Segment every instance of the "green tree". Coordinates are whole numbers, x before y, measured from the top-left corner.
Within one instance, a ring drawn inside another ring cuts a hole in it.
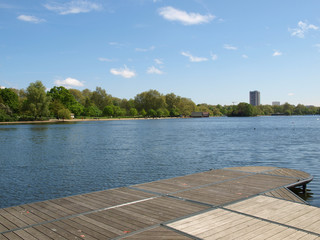
[[[190,116],[192,112],[194,112],[196,110],[196,106],[194,102],[190,99],[186,98],[181,98],[181,100],[178,107],[180,111],[180,115],[181,114],[185,116]]]
[[[212,112],[213,116],[222,116],[223,115],[218,107],[214,106],[212,109]]]
[[[63,119],[71,119],[71,112],[66,108],[61,109],[59,110],[57,116],[58,114],[58,118]]]
[[[107,107],[106,105],[103,111],[103,115],[106,116],[110,117],[114,115],[114,106],[112,105],[108,105]]]
[[[143,108],[140,112],[140,115],[143,117],[145,117],[147,114],[145,110]]]
[[[179,109],[177,108],[172,108],[169,113],[169,116],[174,117],[176,117],[180,115]]]
[[[11,109],[13,113],[18,113],[20,108],[20,104],[18,96],[15,91],[11,90],[13,89],[6,88],[4,89],[0,89],[0,102],[1,102],[6,105]]]
[[[157,117],[157,113],[154,109],[150,109],[147,114],[149,117],[154,117],[152,118]]]
[[[134,117],[138,115],[138,112],[136,108],[130,108],[129,113],[129,115]]]
[[[31,83],[27,89],[26,94],[26,99],[24,102],[24,109],[28,115],[30,115],[35,119],[43,119],[41,118],[46,117],[50,115],[49,108],[50,98],[46,93],[46,89],[44,85],[43,85],[41,81],[36,81],[35,83]]]
[[[124,116],[126,115],[126,110],[122,108],[119,107],[121,106],[115,106],[113,107],[114,115],[115,116],[117,117]]]
[[[90,98],[93,103],[102,111],[103,111],[104,107],[112,104],[112,96],[106,93],[106,91],[100,87],[96,87],[96,90],[93,92],[92,93],[91,98]]]
[[[247,103],[241,102],[236,106],[229,116],[234,116],[243,117],[256,116],[256,114],[253,106],[252,105]]]
[[[178,107],[181,100],[181,97],[180,96],[176,96],[174,93],[170,93],[166,95],[165,94],[165,99],[167,107],[167,108],[169,111],[170,112],[179,112]],[[178,113],[177,115],[179,115]]]
[[[80,90],[76,89],[69,89],[70,94],[72,94],[77,102],[78,102],[82,105],[86,104],[85,103],[85,97]]]
[[[165,97],[157,91],[155,90],[148,90],[150,91],[143,92],[139,94],[138,93],[134,99],[135,105],[135,107],[140,111],[143,109],[148,112],[150,109],[154,109],[165,108],[166,106]]]
[[[57,118],[59,118],[58,113],[61,109],[65,109],[64,105],[59,101],[61,100],[53,100],[49,105],[49,109],[51,113],[51,115],[52,115]]]
[[[82,114],[84,108],[83,107],[75,98],[74,95],[71,94],[69,90],[62,86],[58,87],[54,86],[56,87],[51,88],[49,92],[48,91],[48,96],[50,96],[53,101],[60,101],[64,106],[64,107],[68,109],[77,116]]]
[[[164,112],[163,109],[159,108],[161,109],[157,109],[156,112],[158,117],[163,117],[164,116]]]
[[[283,107],[283,114],[288,115],[292,115],[294,110],[294,105],[290,105],[289,103],[284,103],[282,107]]]
[[[84,112],[86,116],[95,117],[100,117],[102,115],[102,111],[96,106],[94,104],[90,106],[86,108],[85,108]]]

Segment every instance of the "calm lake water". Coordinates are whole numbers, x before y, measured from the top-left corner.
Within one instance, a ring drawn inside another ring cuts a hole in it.
[[[308,185],[307,200],[311,205],[320,206],[320,116],[283,117],[225,118],[189,119],[136,120],[128,121],[107,121],[47,124],[0,125],[0,208],[31,202],[50,199],[100,190],[124,186],[194,173],[218,168],[240,166],[255,165],[285,167],[306,171],[314,176],[314,180]]]

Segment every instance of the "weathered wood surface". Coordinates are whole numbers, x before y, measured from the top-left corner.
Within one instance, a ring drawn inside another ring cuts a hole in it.
[[[319,208],[309,206],[285,187],[295,184],[304,184],[313,179],[309,174],[296,170],[272,167],[249,166],[245,167],[218,169],[186,176],[135,185],[130,187],[120,188],[74,196],[0,209],[0,239],[130,239],[215,239],[219,237],[223,239],[258,239],[262,236],[277,239],[293,238],[298,236],[302,239],[314,239],[320,237],[320,212]]]
[[[283,188],[279,188],[272,191],[271,191],[264,193],[264,195],[273,197],[283,199],[290,201],[298,202],[307,204],[306,202],[290,190],[284,187]]]

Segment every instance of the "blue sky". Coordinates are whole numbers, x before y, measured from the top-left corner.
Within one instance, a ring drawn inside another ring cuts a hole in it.
[[[81,90],[87,88],[94,90],[96,86],[103,87],[111,96],[129,99],[144,91],[155,89],[164,94],[172,92],[180,96],[191,98],[196,104],[201,103],[230,105],[234,102],[249,102],[249,90],[260,90],[262,104],[270,104],[274,101],[320,106],[320,0],[299,1],[295,0],[249,0],[226,0],[222,1],[212,0],[82,0],[0,0],[0,87],[25,88],[32,82],[40,79],[47,88],[60,85]]]

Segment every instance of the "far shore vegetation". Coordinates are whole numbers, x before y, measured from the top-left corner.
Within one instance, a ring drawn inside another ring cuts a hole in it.
[[[128,117],[132,118],[159,117],[186,117],[190,116],[192,112],[208,112],[210,116],[247,116],[270,115],[274,114],[281,115],[314,115],[320,113],[320,107],[306,106],[299,104],[296,106],[288,103],[278,106],[263,105],[255,106],[243,102],[236,105],[210,105],[205,103],[196,105],[191,99],[185,97],[181,97],[171,93],[165,95],[155,90],[146,91],[138,94],[132,99],[121,99],[108,94],[105,90],[97,86],[95,91],[85,89],[81,91],[76,89],[67,89],[61,86],[56,86],[47,91],[40,80],[30,84],[27,89],[16,89],[10,88],[0,89],[0,122],[17,121],[25,121],[46,120],[54,118],[59,119],[70,119],[72,114],[76,118],[82,119],[87,118],[124,118]]]

